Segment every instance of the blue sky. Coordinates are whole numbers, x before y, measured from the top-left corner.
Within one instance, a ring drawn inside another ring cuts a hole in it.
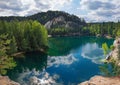
[[[84,19],[88,22],[98,22],[105,21],[103,22],[108,21],[116,21],[120,20],[120,0],[0,0],[0,16],[26,16],[30,15],[40,12],[44,11],[43,12],[50,10],[56,10],[68,12],[68,13],[76,15],[79,17],[85,18]]]

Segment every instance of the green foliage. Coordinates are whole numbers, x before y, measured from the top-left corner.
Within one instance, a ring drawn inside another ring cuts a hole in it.
[[[5,75],[6,74],[8,69],[11,69],[16,66],[16,64],[13,59],[13,58],[7,55],[7,50],[11,49],[9,47],[9,46],[11,42],[11,41],[7,39],[7,35],[0,35],[0,74]]]
[[[17,52],[20,51],[26,51],[24,52],[31,51],[35,51],[39,50],[44,49],[47,47],[47,31],[44,26],[39,23],[38,21],[34,21],[30,20],[22,21],[15,20],[13,21],[8,22],[4,21],[0,21],[0,35],[6,33],[9,35],[8,38],[9,40],[10,38],[11,42],[9,46],[11,48],[8,50],[8,54],[12,54]]]
[[[43,49],[41,50],[45,50],[48,44],[47,43],[47,30],[43,27],[45,26],[41,25],[38,21],[31,21],[33,20],[25,21],[21,21],[21,22],[17,20],[9,22],[4,21],[0,21],[0,74],[6,74],[7,70],[7,69],[11,69],[16,66],[16,64],[13,59],[13,58],[8,55],[11,55],[17,52],[22,51],[26,52],[31,51],[37,51]]]
[[[116,34],[117,34],[118,37],[120,37],[120,29],[118,29]]]
[[[99,66],[99,68],[101,72],[104,76],[112,76],[112,74],[109,68],[110,65],[106,63],[103,64],[105,65]]]
[[[119,76],[120,74],[120,67],[119,67],[117,62],[110,62],[112,67],[112,74],[115,76]]]
[[[104,43],[102,44],[102,48],[103,50],[105,55],[108,54],[109,50],[109,48],[107,44],[108,43]]]
[[[113,59],[114,58],[109,58],[109,61],[104,63],[103,65],[99,67],[101,71],[103,74],[103,75],[108,76],[119,76],[120,74],[120,68],[118,64],[120,63],[118,61]],[[112,45],[111,44],[110,49],[106,43],[104,43],[103,42],[102,47],[104,51],[105,56],[107,53],[108,55],[109,50],[114,50],[115,47]],[[119,57],[117,58],[120,58],[119,55],[116,55]],[[118,49],[120,49],[119,46]],[[118,50],[119,53],[118,54],[120,54],[120,53]],[[114,57],[114,56],[113,55],[113,57]]]
[[[118,52],[117,56],[120,61],[120,45],[119,47],[119,44],[117,48],[119,49],[117,52]]]
[[[104,63],[104,65],[99,67],[101,72],[104,74],[102,75],[109,76],[119,76],[120,74],[120,68],[118,64],[119,63],[115,61],[117,60],[111,59],[108,63]]]
[[[120,34],[120,22],[115,22],[117,23],[111,22],[104,22],[102,23],[88,23],[84,25],[80,24],[83,25],[79,28],[72,29],[70,28],[63,28],[65,27],[61,28],[52,28],[48,30],[49,34],[54,35],[67,35],[65,34],[70,35],[68,34],[74,35],[75,34],[80,35],[84,35],[99,36],[97,35],[105,37],[108,36],[113,37],[117,37],[118,36],[119,38]]]
[[[110,50],[114,50],[115,49],[114,45],[111,45],[110,48]]]
[[[7,54],[12,54],[17,52],[17,44],[14,36],[13,36],[9,45],[9,49],[10,48],[7,52]]]
[[[11,27],[11,23],[7,24],[6,25],[6,21],[12,22],[11,21],[13,20],[13,24],[15,25],[12,25],[12,29],[18,29],[19,27],[20,31],[19,29],[18,32],[15,33],[15,30],[14,32],[15,36],[16,35],[19,33],[23,33],[22,31],[26,30],[25,29],[21,29],[20,28],[29,27],[27,28],[28,30],[30,26],[31,28],[32,23],[30,23],[30,20],[36,20],[42,24],[44,25],[49,21],[55,19],[57,17],[63,16],[66,22],[73,22],[75,24],[79,24],[79,26],[77,29],[76,25],[69,25],[74,28],[64,28],[67,26],[61,26],[61,24],[59,24],[55,23],[55,27],[48,29],[48,33],[52,35],[61,35],[59,36],[68,35],[87,35],[98,36],[96,35],[103,36],[109,36],[113,37],[120,36],[120,22],[106,22],[90,23],[86,23],[84,19],[82,18],[78,18],[77,16],[68,14],[69,13],[58,11],[49,11],[47,12],[43,12],[29,16],[25,17],[0,17],[0,20],[7,20],[5,21],[0,21],[0,24],[2,24],[2,26],[0,26],[0,29],[3,28],[4,28],[4,30],[0,30],[0,34],[1,33],[5,33],[8,28]],[[23,39],[23,34],[19,36],[19,40]],[[18,25],[17,21],[18,22],[17,20],[23,21]],[[21,49],[20,50],[24,48],[24,46],[22,46],[17,49]],[[28,22],[27,22],[23,20],[28,20]],[[27,48],[24,49],[31,49],[27,47]],[[14,22],[15,19],[17,19],[15,22]],[[22,43],[18,43],[19,45]],[[10,30],[9,32],[11,32]]]
[[[11,21],[16,19],[20,21],[29,20],[36,20],[40,22],[42,24],[44,24],[53,19],[60,16],[66,17],[65,18],[66,21],[71,21],[75,23],[84,24],[82,25],[86,24],[84,19],[82,18],[80,18],[74,15],[71,15],[65,12],[61,11],[48,11],[46,12],[41,12],[30,16],[24,17],[15,16],[13,17],[14,16],[6,17],[0,17],[0,21],[1,20]]]
[[[54,35],[63,35],[67,34],[71,32],[69,29],[65,28],[53,28],[49,30],[48,29],[49,34]]]
[[[88,35],[94,35],[95,36],[99,34],[101,36],[112,36],[113,37],[120,36],[120,22],[115,22],[117,23],[113,22],[105,22],[101,23],[89,23],[84,27],[88,28],[83,30],[86,31],[90,34]]]
[[[77,35],[82,34],[81,31],[84,25],[85,27],[86,23],[84,19],[82,18],[80,18],[74,15],[71,15],[65,12],[59,11],[46,11],[48,12],[43,12],[29,16],[25,17],[0,17],[0,20],[5,20],[10,22],[16,20],[18,22],[17,20],[22,21],[27,20],[31,21],[29,20],[33,20],[37,21],[36,20],[42,24],[43,25],[44,25],[48,22],[52,20],[56,19],[56,18],[61,16],[64,17],[65,22],[59,22],[59,20],[57,24],[57,22],[53,23],[55,24],[51,26],[50,31],[48,28],[48,33],[54,35],[70,35],[74,34]],[[21,25],[19,26],[15,23],[17,22],[13,23],[14,25],[12,28],[20,27],[23,28],[24,26],[24,24],[22,24],[22,27]],[[19,29],[18,32],[16,33],[17,35],[20,31],[21,34],[21,32]],[[29,24],[27,23],[26,23],[27,25]],[[23,47],[19,48],[22,49],[22,48]],[[22,35],[21,38],[23,37]]]

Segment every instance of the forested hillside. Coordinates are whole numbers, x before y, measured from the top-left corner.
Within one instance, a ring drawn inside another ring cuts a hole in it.
[[[73,21],[73,22],[81,24],[81,23],[85,24],[85,22],[83,18],[80,18],[74,15],[71,15],[65,12],[61,11],[49,11],[45,12],[42,12],[29,16],[22,17],[18,16],[14,16],[4,17],[0,17],[0,20],[4,20],[8,21],[15,20],[16,19],[20,21],[24,20],[28,20],[28,19],[32,20],[36,20],[40,22],[40,23],[44,25],[45,24],[49,21],[60,16],[63,16],[64,17],[66,21]]]
[[[0,53],[0,74],[6,74],[8,68],[9,69],[10,69],[16,66],[16,64],[11,56],[16,53],[22,52],[26,53],[24,52],[37,51],[43,51],[45,52],[48,47],[47,40],[48,34],[47,36],[47,31],[44,27],[44,26],[39,23],[38,21],[34,21],[30,20],[22,21],[14,20],[9,22],[5,21],[1,21],[0,19],[0,50],[1,48]]]
[[[45,12],[41,12],[30,16],[23,17],[15,16],[4,17],[0,17],[0,20],[4,20],[9,22],[13,20],[23,21],[26,20],[36,20],[42,24],[48,31],[48,35],[49,34],[53,36],[77,36],[75,35],[79,36],[84,35],[101,36],[109,36],[113,37],[120,36],[120,22],[102,22],[90,23],[86,23],[86,21],[82,18],[80,18],[74,15],[71,15],[65,12],[59,11],[49,11]]]
[[[43,25],[42,26],[39,22],[30,20],[24,21],[20,21],[17,20],[9,22],[5,21],[0,21],[0,35],[4,34],[7,35],[8,35],[8,39],[11,39],[10,48],[9,54],[14,53],[17,51],[30,51],[39,50],[46,47],[47,45],[47,32]]]
[[[43,12],[39,13],[29,16],[24,17],[14,16],[4,17],[0,17],[0,20],[10,21],[15,20],[21,21],[28,20],[36,20],[46,27],[48,31],[48,34],[55,35],[55,36],[58,35],[62,36],[67,35],[81,35],[81,30],[86,24],[85,20],[82,18],[76,17],[78,16],[68,14],[68,13],[60,11],[46,11],[48,12]]]
[[[87,26],[86,26],[82,29],[83,31],[82,30],[83,34],[87,34],[88,33],[90,35],[99,36],[103,36],[104,37],[105,36],[118,37],[120,36],[120,22],[119,21],[117,22],[109,22],[95,23],[88,23]]]

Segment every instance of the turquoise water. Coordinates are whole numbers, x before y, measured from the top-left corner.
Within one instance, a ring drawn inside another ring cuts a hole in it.
[[[113,41],[112,39],[101,38],[91,37],[58,37],[54,38],[49,38],[49,44],[50,50],[49,48],[48,54],[39,53],[37,52],[25,54],[25,58],[21,58],[17,59],[16,58],[18,66],[12,70],[9,71],[8,74],[9,75],[11,79],[20,83],[23,85],[30,85],[33,80],[33,78],[40,82],[44,85],[48,84],[53,85],[76,85],[79,83],[89,79],[91,77],[95,75],[101,75],[101,73],[99,69],[99,66],[103,65],[103,62],[101,62],[105,57],[103,53],[103,51],[101,47],[103,45],[101,44],[106,42],[109,46],[112,45]]]

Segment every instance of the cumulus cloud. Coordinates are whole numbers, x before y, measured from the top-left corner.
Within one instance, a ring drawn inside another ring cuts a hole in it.
[[[21,11],[22,10],[21,6],[21,2],[18,0],[16,0],[16,2],[12,1],[14,0],[10,0],[10,2],[9,2],[6,0],[2,0],[4,1],[0,1],[0,8],[6,10],[11,10],[12,9],[14,11]]]
[[[61,77],[57,74],[50,75],[46,70],[41,71],[43,72],[38,71],[35,69],[31,70],[31,72],[28,68],[27,70],[24,70],[21,74],[20,72],[18,76],[20,77],[16,78],[16,81],[20,83],[22,85],[61,85],[63,84],[59,84],[55,82]]]
[[[10,1],[6,0],[0,0],[0,16],[22,16],[31,15],[42,11],[55,10],[60,10],[68,12],[72,14],[78,15],[80,17],[86,18],[84,19],[89,22],[93,21],[91,22],[110,21],[118,21],[120,18],[120,0],[8,0]]]
[[[109,1],[107,2],[100,0],[102,1],[96,0],[82,0],[80,3],[81,6],[82,4],[83,8],[87,8],[91,10],[97,10],[103,8],[101,9],[105,9],[110,10],[108,9],[112,10],[110,9],[115,9],[115,6],[117,6]]]
[[[64,5],[71,3],[72,0],[8,0],[10,1],[6,0],[1,0],[0,3],[0,9],[1,11],[0,16],[5,16],[18,15],[22,16],[29,15],[39,12],[43,11],[52,10],[58,10],[62,7],[64,7]]]
[[[52,74],[48,72],[44,69],[42,71],[34,69],[31,70],[27,68],[26,70],[26,68],[22,70],[24,71],[20,73],[15,74],[19,77],[16,78],[16,81],[20,83],[22,85],[63,85],[62,82],[63,84],[63,80],[60,79],[60,75],[56,73]],[[74,62],[78,60],[71,54],[70,55],[64,56],[54,56],[52,57],[48,56],[47,63],[48,64],[47,67],[48,68],[53,66],[58,67],[60,65],[70,65]]]
[[[88,12],[86,15],[82,15],[89,21],[116,21],[119,19],[116,17],[120,17],[120,9],[119,11],[120,7],[120,1],[118,0],[81,0],[80,3],[80,9],[85,10],[89,11]]]
[[[97,44],[95,43],[91,44],[87,44],[81,48],[84,48],[82,50],[82,54],[81,55],[85,58],[89,59],[93,62],[97,64],[103,63],[99,60],[105,59],[104,58],[104,54],[102,48],[99,48]]]
[[[57,56],[50,57],[49,55],[47,63],[48,65],[46,66],[50,67],[53,66],[58,67],[60,65],[69,65],[78,60],[71,54],[70,54],[66,56],[59,56],[55,57]]]

